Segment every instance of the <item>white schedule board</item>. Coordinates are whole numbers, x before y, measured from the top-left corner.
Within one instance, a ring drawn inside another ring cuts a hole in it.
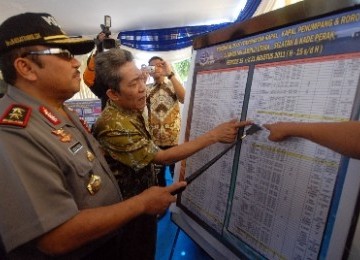
[[[264,130],[245,138],[243,142],[227,153],[191,184],[178,198],[177,209],[172,216],[173,220],[191,236],[213,257],[264,259],[340,259],[349,248],[346,242],[352,229],[352,223],[356,214],[357,193],[359,189],[360,169],[360,163],[309,141],[297,137],[278,143],[268,141],[268,130]],[[260,125],[280,121],[323,122],[338,122],[359,119],[360,81],[360,8],[352,8],[314,19],[232,41],[195,50],[192,80],[183,117],[183,132],[184,141],[193,139],[218,124],[233,118],[249,119]],[[190,175],[226,148],[228,144],[216,144],[190,157],[177,168],[177,176],[181,179]]]

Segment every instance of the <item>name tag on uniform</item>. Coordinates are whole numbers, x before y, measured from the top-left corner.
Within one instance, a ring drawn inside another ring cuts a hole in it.
[[[76,143],[68,149],[73,153],[74,154],[75,154],[80,151],[83,147],[81,143],[79,142]]]

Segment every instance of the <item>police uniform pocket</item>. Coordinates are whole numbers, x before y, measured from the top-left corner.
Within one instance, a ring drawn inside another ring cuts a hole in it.
[[[95,166],[99,163],[93,153],[79,142],[73,144],[69,149],[72,154],[72,163],[74,168],[75,174],[68,176],[68,184],[72,190],[72,193],[74,193],[78,196],[82,197],[95,194],[99,191],[101,184],[101,178],[96,172],[97,167]]]

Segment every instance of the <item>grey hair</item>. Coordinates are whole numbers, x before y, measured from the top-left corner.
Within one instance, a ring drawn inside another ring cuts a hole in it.
[[[133,61],[133,55],[129,51],[118,48],[111,48],[109,51],[103,52],[98,53],[95,57],[95,70],[96,80],[98,84],[100,84],[107,89],[111,89],[115,91],[120,91],[119,86],[120,88],[120,83],[123,78],[121,74],[120,76],[119,70],[125,63]]]

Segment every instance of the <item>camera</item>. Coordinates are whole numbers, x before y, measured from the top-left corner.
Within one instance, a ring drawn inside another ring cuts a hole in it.
[[[107,38],[105,39],[104,39],[102,43],[102,47],[103,51],[110,50],[108,49],[114,48],[116,47],[116,43],[114,39]]]
[[[97,40],[96,38],[96,45],[98,46],[98,50],[101,52],[102,51],[106,51],[112,48],[114,48],[116,47],[116,43],[115,39],[112,39],[108,37],[111,35],[110,26],[111,28],[111,18],[109,15],[105,15],[104,18],[104,24],[101,24],[100,27],[102,29],[102,33],[104,33],[106,37],[101,43],[98,38]]]
[[[151,65],[148,66],[144,64],[141,65],[141,70],[142,70],[148,73],[154,73],[155,71],[155,66]]]
[[[111,17],[109,15],[105,15],[104,18],[104,24],[101,24],[100,26],[102,30],[102,32],[106,35],[107,39],[111,34],[110,28],[111,26]]]

